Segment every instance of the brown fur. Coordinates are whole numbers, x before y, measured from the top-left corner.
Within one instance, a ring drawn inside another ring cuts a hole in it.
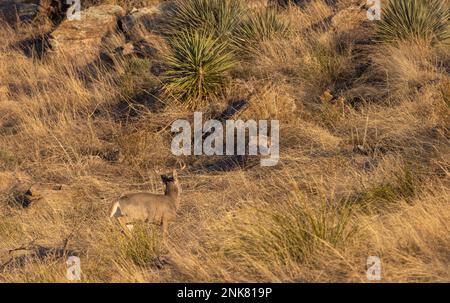
[[[127,227],[139,221],[146,222],[150,222],[158,225],[162,225],[164,238],[167,235],[169,222],[174,221],[176,217],[176,213],[179,206],[181,189],[177,176],[175,169],[171,175],[161,175],[163,181],[166,186],[164,195],[145,192],[140,192],[127,194],[119,198],[120,199],[112,204],[110,212],[110,217],[116,217],[125,232],[127,232]]]

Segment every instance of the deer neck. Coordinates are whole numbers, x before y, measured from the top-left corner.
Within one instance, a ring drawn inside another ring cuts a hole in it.
[[[166,186],[165,192],[164,194],[170,198],[170,200],[174,202],[176,210],[177,209],[178,209],[180,202],[180,190],[177,185],[176,185],[173,183],[168,183]]]

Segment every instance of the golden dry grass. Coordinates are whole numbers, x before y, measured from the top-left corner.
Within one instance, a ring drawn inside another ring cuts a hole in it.
[[[112,65],[98,64],[92,71],[81,70],[68,61],[26,56],[15,44],[44,30],[30,27],[15,30],[4,27],[0,30],[0,134],[0,282],[66,282],[66,255],[57,253],[62,248],[80,255],[84,282],[251,281],[313,281],[366,282],[366,258],[377,255],[382,259],[383,281],[425,282],[450,280],[449,108],[450,92],[450,49],[444,45],[431,46],[414,43],[379,45],[368,43],[373,25],[351,12],[353,24],[345,23],[345,14],[330,22],[325,19],[345,11],[349,1],[339,1],[334,8],[316,0],[301,9],[293,7],[280,12],[280,18],[293,22],[289,36],[264,42],[232,72],[233,80],[222,96],[203,109],[209,115],[223,109],[233,99],[246,98],[250,104],[241,116],[245,119],[280,119],[280,164],[274,167],[237,167],[224,171],[208,171],[206,164],[217,159],[204,156],[183,158],[190,168],[181,175],[182,204],[166,245],[160,243],[158,233],[150,226],[140,226],[132,239],[126,239],[107,217],[109,204],[123,193],[138,190],[162,192],[162,185],[152,168],[172,169],[178,159],[170,153],[170,123],[179,118],[192,119],[192,113],[172,100],[160,98],[153,90],[159,87],[161,79],[149,73],[150,59],[114,57]],[[14,202],[17,195],[35,182],[64,184],[61,191],[43,190],[41,199],[25,209]],[[54,249],[47,253],[36,253],[22,258],[14,257],[9,251],[28,245]]]

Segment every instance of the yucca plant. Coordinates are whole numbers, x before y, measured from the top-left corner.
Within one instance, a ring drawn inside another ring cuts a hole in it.
[[[446,0],[390,0],[383,10],[382,16],[382,20],[378,23],[376,35],[379,41],[390,42],[397,40],[424,40],[434,44],[440,42],[449,42],[450,38],[450,28],[449,24],[450,18],[450,1]]]
[[[174,37],[170,40],[172,51],[166,58],[168,67],[165,76],[164,87],[167,93],[185,102],[188,107],[193,108],[197,107],[207,96],[214,95],[222,89],[227,80],[227,72],[232,68],[235,63],[233,53],[227,49],[227,45],[211,35],[201,31],[189,31]]]
[[[239,0],[177,0],[168,14],[168,29],[167,33],[170,35],[177,34],[183,31],[202,30],[206,30],[214,36],[223,40],[232,37],[240,22],[244,10]]]
[[[259,42],[267,40],[272,38],[276,35],[282,35],[286,34],[288,30],[288,26],[282,21],[278,17],[275,10],[271,9],[265,9],[267,10],[258,11],[251,14],[243,21],[239,29],[238,34],[239,37],[238,42],[241,45],[248,45],[253,42]]]

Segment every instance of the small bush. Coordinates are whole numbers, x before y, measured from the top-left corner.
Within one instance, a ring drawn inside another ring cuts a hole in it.
[[[228,253],[245,259],[249,258],[259,263],[261,261],[276,264],[287,264],[307,262],[316,253],[325,247],[343,247],[356,231],[352,221],[353,211],[349,204],[344,201],[331,201],[324,199],[315,204],[298,191],[293,198],[283,202],[275,204],[258,203],[254,208],[243,210],[239,217],[233,223],[234,229],[227,234],[237,233],[236,237],[232,237],[238,241],[228,242],[233,246],[224,246]],[[258,224],[253,224],[249,222],[258,222]]]
[[[227,49],[227,45],[208,34],[196,31],[181,34],[175,37],[171,40],[172,52],[167,58],[168,69],[166,73],[164,88],[171,95],[185,102],[188,107],[196,107],[206,97],[218,93],[227,81],[227,73],[234,65],[233,53]]]
[[[6,150],[0,149],[0,167],[5,166],[3,167],[10,168],[11,168],[18,164],[18,160],[13,153],[10,152]]]
[[[126,61],[125,68],[125,72],[120,79],[120,91],[122,95],[126,98],[132,98],[136,95],[151,91],[157,87],[160,83],[159,79],[151,73],[151,67],[152,63],[149,59],[133,57]]]
[[[448,0],[432,0],[428,1],[418,0],[390,0],[383,11],[382,15],[382,19],[378,25],[377,30],[377,37],[379,41],[389,42],[397,40],[403,40],[418,39],[427,41],[431,43],[444,42],[448,42],[450,38],[450,29],[449,25],[450,15],[450,9]]]
[[[318,44],[313,47],[311,54],[312,54],[313,62],[315,62],[319,70],[324,77],[326,79],[330,82],[334,82],[338,80],[342,75],[345,71],[347,67],[346,57],[340,54],[333,49],[328,46]]]
[[[346,243],[347,239],[352,236],[354,230],[351,226],[351,207],[344,205],[335,205],[325,200],[320,202],[319,205],[308,205],[307,202],[301,199],[290,203],[285,206],[288,208],[281,212],[274,212],[273,219],[277,227],[274,231],[273,235],[279,242],[284,244],[291,256],[298,261],[302,261],[306,257],[310,256],[325,243],[334,247],[340,246]]]
[[[120,251],[125,259],[131,259],[136,265],[145,267],[153,264],[157,263],[159,257],[162,253],[162,246],[159,238],[159,234],[156,227],[152,227],[141,225],[135,225],[135,226],[132,232],[132,236],[130,239],[126,239],[120,243]]]
[[[281,21],[277,15],[275,10],[271,9],[267,9],[262,11],[258,11],[252,14],[244,21],[240,27],[239,32],[239,44],[243,46],[248,45],[254,42],[259,42],[271,39],[277,35],[283,35],[288,31],[288,27],[285,23]]]
[[[389,209],[396,202],[403,200],[410,202],[417,194],[417,181],[413,176],[411,171],[405,168],[397,174],[392,182],[387,182],[370,188],[356,199],[356,203],[363,205],[369,209],[375,211],[375,212]]]
[[[301,58],[301,64],[298,65],[298,74],[305,86],[309,89],[311,94],[321,93],[330,86],[352,75],[353,67],[351,60],[351,54],[348,52],[342,54],[337,51],[336,47],[332,41],[325,41],[323,42],[309,42],[303,51]]]

